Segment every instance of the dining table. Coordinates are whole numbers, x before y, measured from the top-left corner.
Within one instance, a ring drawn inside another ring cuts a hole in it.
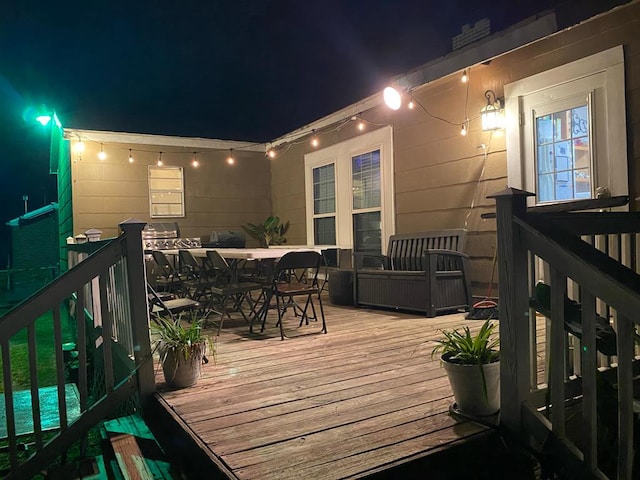
[[[272,259],[277,260],[285,254],[292,251],[315,251],[319,253],[326,247],[317,246],[289,247],[279,246],[276,248],[191,248],[186,249],[196,258],[206,258],[208,250],[216,250],[224,258],[228,260],[259,260]],[[163,250],[164,254],[177,256],[179,251],[178,249]]]
[[[267,270],[272,270],[274,262],[276,262],[287,253],[301,251],[314,251],[321,254],[323,249],[328,248],[324,246],[305,245],[301,246],[284,246],[280,245],[276,247],[266,248],[211,248],[201,247],[183,249],[189,251],[194,257],[202,261],[204,265],[207,261],[207,251],[216,250],[229,264],[232,269],[236,269],[244,261],[254,261],[271,263]],[[271,303],[271,292],[268,288],[263,291],[263,300],[262,305],[258,308],[253,310],[253,314],[250,319],[249,332],[253,333],[253,325],[256,321],[261,323],[261,331],[264,330],[264,322]],[[178,258],[180,249],[165,249],[162,253]]]

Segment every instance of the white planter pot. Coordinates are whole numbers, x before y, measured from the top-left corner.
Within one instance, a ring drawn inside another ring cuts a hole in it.
[[[194,385],[201,374],[202,360],[202,355],[196,355],[186,359],[181,355],[177,355],[172,351],[168,351],[162,363],[163,372],[167,385],[173,388],[182,388]]]
[[[463,413],[476,416],[487,416],[496,413],[500,408],[500,361],[480,366],[476,365],[462,365],[448,362],[443,355],[442,362],[450,383],[458,409]],[[486,382],[486,395],[482,376],[481,368]]]

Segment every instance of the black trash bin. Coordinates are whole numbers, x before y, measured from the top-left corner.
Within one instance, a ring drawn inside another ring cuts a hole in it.
[[[352,270],[341,270],[339,269],[330,271],[329,276],[329,299],[332,304],[341,305],[353,305],[353,274]]]

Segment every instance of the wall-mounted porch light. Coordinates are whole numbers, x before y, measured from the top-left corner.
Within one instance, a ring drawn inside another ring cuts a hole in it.
[[[490,131],[500,129],[504,127],[503,110],[503,104],[502,99],[496,97],[495,93],[491,90],[487,90],[485,93],[485,97],[487,100],[487,104],[480,111],[481,116],[482,130],[485,131]]]
[[[386,105],[393,110],[398,110],[401,106],[401,94],[394,88],[389,86],[384,89],[383,94],[383,98]]]

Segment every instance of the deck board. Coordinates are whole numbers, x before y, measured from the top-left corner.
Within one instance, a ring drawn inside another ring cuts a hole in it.
[[[164,390],[161,370],[157,370],[157,383],[162,398],[211,458],[223,463],[238,479],[358,478],[392,465],[431,454],[474,437],[488,430],[485,426],[449,416],[449,407],[453,400],[449,384],[438,358],[431,358],[430,354],[441,329],[468,326],[479,330],[483,321],[465,320],[462,313],[433,318],[387,311],[333,306],[325,302],[328,334],[302,336],[281,340],[274,318],[270,316],[265,334],[249,334],[247,325],[240,319],[225,320],[223,331],[217,340],[217,364],[205,367],[197,385],[177,391]]]

